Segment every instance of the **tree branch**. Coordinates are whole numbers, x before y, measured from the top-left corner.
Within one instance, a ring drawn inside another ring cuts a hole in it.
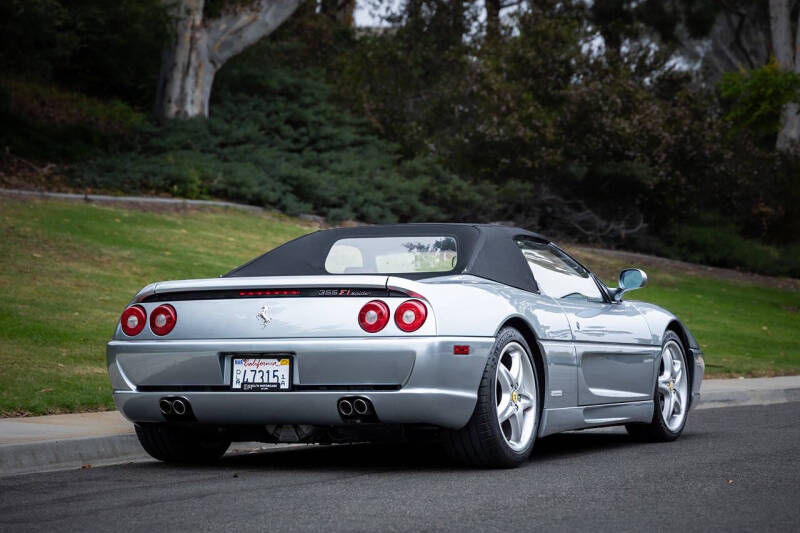
[[[248,5],[233,9],[218,18],[207,23],[207,28],[209,39],[209,56],[214,65],[219,68],[229,59],[277,29],[298,7],[302,0],[256,0]]]

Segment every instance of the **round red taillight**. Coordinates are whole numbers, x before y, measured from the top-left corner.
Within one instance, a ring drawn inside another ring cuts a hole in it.
[[[122,330],[127,336],[136,336],[142,331],[146,323],[146,311],[141,305],[134,305],[125,309],[122,314],[120,321]]]
[[[399,305],[395,312],[395,322],[398,328],[406,332],[410,332],[415,331],[423,325],[427,316],[427,308],[421,301],[415,300],[408,300]]]
[[[428,309],[425,304],[417,300],[408,300],[398,305],[394,315],[394,322],[398,327],[404,331],[417,331],[425,322],[425,320],[428,316]]]
[[[168,334],[175,326],[177,319],[177,314],[174,308],[168,304],[164,304],[155,308],[150,315],[150,329],[157,335],[162,336]]]
[[[377,300],[373,300],[364,305],[359,312],[358,319],[359,324],[362,329],[370,333],[374,333],[383,329],[388,322],[390,314],[388,306],[384,302]]]

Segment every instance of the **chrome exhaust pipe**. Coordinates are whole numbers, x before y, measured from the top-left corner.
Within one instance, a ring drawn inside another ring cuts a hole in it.
[[[187,409],[186,403],[182,399],[177,399],[172,402],[172,408],[175,414],[179,416],[183,416],[186,413]]]
[[[362,416],[367,414],[369,410],[369,406],[365,400],[360,398],[356,398],[353,402],[353,408],[357,414]]]
[[[353,414],[353,406],[350,400],[344,398],[339,400],[338,404],[338,408],[339,412],[342,416],[349,416]]]
[[[173,410],[172,405],[169,400],[165,399],[167,398],[162,398],[159,402],[159,406],[160,410],[163,415],[168,415],[172,414]]]

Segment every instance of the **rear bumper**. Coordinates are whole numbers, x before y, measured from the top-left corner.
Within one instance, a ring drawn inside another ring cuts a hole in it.
[[[343,396],[358,395],[371,399],[380,422],[430,424],[451,428],[461,428],[469,419],[474,409],[478,387],[494,338],[480,337],[422,337],[390,338],[370,338],[170,341],[111,341],[107,348],[107,360],[117,408],[133,422],[164,422],[158,406],[160,397],[177,395],[188,399],[198,422],[223,425],[296,424],[335,425],[344,423],[338,413],[337,400]],[[293,383],[298,389],[288,392],[233,392],[229,391],[231,354],[244,353],[289,354],[293,359]],[[470,346],[470,355],[453,355],[455,344]]]

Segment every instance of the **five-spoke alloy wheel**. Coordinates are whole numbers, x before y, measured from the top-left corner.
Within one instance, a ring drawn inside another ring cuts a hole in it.
[[[654,396],[654,414],[650,423],[627,424],[626,428],[631,436],[644,440],[669,441],[677,439],[682,432],[685,425],[689,408],[689,376],[686,356],[680,338],[672,330],[665,333],[658,364],[658,372]]]
[[[518,342],[509,342],[503,349],[496,367],[496,385],[497,419],[504,437],[509,446],[516,451],[524,449],[530,442],[537,419],[537,386],[531,361],[525,349]]]
[[[683,426],[686,416],[688,390],[683,352],[679,344],[671,338],[665,344],[662,350],[657,381],[657,388],[660,406],[660,413],[664,423],[670,431],[676,431]]]
[[[468,423],[462,429],[444,433],[444,444],[454,458],[462,463],[486,467],[514,467],[525,461],[532,451],[538,430],[541,410],[540,388],[537,371],[530,347],[521,333],[514,328],[506,327],[499,332],[486,365],[478,391],[478,396],[475,409]]]

